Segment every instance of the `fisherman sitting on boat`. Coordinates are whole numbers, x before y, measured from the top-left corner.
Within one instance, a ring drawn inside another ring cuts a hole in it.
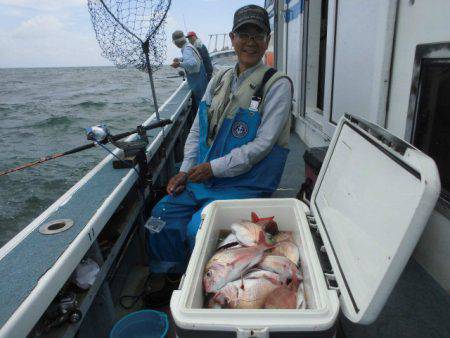
[[[210,56],[207,48],[197,36],[196,33],[191,31],[190,33],[189,31],[186,37],[189,41],[198,51],[202,58],[206,73],[208,82],[212,79],[213,68]]]
[[[177,47],[181,49],[182,54],[182,58],[175,58],[171,66],[175,68],[181,67],[185,70],[188,83],[194,95],[197,104],[199,104],[205,92],[207,85],[207,78],[205,68],[202,61],[202,58],[197,49],[187,41],[182,31],[177,30],[172,35],[172,40]]]
[[[292,82],[288,77],[265,65],[261,61],[268,47],[270,36],[269,18],[265,9],[255,5],[248,5],[237,10],[234,16],[233,29],[229,35],[239,61],[235,67],[220,71],[210,82],[202,101],[186,142],[183,162],[179,173],[170,180],[167,187],[168,196],[164,198],[154,207],[152,215],[165,221],[165,226],[160,233],[151,235],[149,241],[150,269],[153,274],[177,274],[184,272],[189,254],[193,249],[195,238],[201,219],[202,209],[214,200],[252,198],[269,196],[276,190],[281,178],[288,152],[288,142],[290,126],[290,114],[292,95]],[[150,305],[159,304],[170,298],[171,291],[177,285],[169,282],[175,276],[168,275],[163,289],[148,296],[147,301]]]

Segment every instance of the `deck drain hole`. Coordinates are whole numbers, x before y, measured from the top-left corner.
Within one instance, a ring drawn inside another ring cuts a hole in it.
[[[46,235],[54,234],[62,232],[68,229],[73,226],[73,221],[70,219],[61,219],[59,220],[55,220],[44,224],[39,228],[39,232]]]

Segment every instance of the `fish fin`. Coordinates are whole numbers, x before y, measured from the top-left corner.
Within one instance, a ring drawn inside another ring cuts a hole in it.
[[[274,245],[269,243],[266,241],[266,237],[264,231],[260,231],[259,233],[258,244],[263,246],[267,249],[271,249],[274,248]]]
[[[225,306],[226,299],[225,301],[225,296],[221,293],[219,292],[215,294],[212,298],[211,304],[213,302],[215,302],[223,306],[224,304]]]
[[[259,218],[255,212],[251,212],[251,219],[253,223],[256,223],[259,219]]]
[[[275,217],[276,216],[267,217],[263,218],[258,216],[255,212],[251,212],[251,219],[253,223],[257,223],[259,221],[267,221],[265,220],[269,221],[273,220]]]
[[[231,242],[229,243],[228,243],[224,245],[219,247],[218,250],[222,250],[230,248],[240,244],[240,242]]]

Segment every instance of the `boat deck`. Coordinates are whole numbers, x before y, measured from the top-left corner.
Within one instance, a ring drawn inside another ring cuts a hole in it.
[[[112,158],[108,157],[89,174],[31,224],[20,239],[15,240],[0,251],[0,294],[3,304],[0,308],[0,328],[14,315],[14,333],[28,332],[75,268],[134,183],[136,174],[128,169],[116,170],[112,168]],[[411,259],[400,278],[379,318],[374,324],[367,326],[354,325],[343,318],[341,327],[345,337],[450,337],[450,297],[415,260]],[[295,197],[304,179],[305,171],[303,156],[306,147],[296,135],[291,134],[290,151],[280,186],[273,197]],[[137,294],[142,291],[143,284],[148,274],[148,267],[137,264],[127,276],[127,280],[122,294]],[[190,95],[189,89],[184,84],[161,109],[161,116],[165,118],[172,117],[179,113],[180,105],[188,100]],[[38,227],[45,222],[69,217],[74,221],[73,227],[56,235],[43,235],[38,232]],[[125,310],[116,305],[116,320],[144,306],[138,301],[132,309]],[[175,337],[173,326],[168,336]],[[156,139],[156,132],[149,133]],[[169,312],[167,306],[164,311]]]

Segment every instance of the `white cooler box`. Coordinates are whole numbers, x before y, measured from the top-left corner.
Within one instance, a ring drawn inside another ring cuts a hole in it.
[[[311,200],[311,208],[296,199],[258,199],[215,201],[205,208],[203,221],[196,238],[196,244],[185,275],[178,290],[173,293],[170,306],[177,328],[178,337],[325,337],[334,335],[339,310],[354,323],[369,324],[376,319],[408,260],[421,234],[439,196],[440,186],[438,171],[433,160],[410,145],[372,124],[347,116],[339,123],[321,169]],[[202,281],[205,265],[215,252],[220,230],[228,229],[232,222],[241,219],[249,219],[252,210],[262,217],[274,216],[280,230],[293,231],[295,240],[299,247],[307,304],[307,309],[289,310],[284,309],[276,310],[263,309],[253,310],[213,309],[204,308],[204,294],[202,288]]]

